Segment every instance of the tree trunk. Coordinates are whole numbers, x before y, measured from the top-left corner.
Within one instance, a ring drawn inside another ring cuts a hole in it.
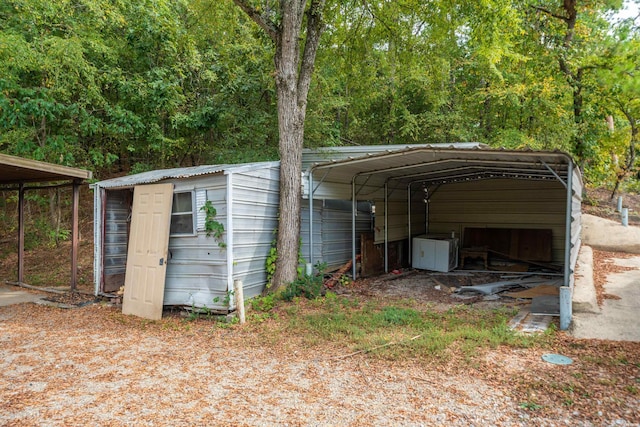
[[[294,281],[297,275],[297,269],[300,231],[301,179],[301,162],[304,132],[304,122],[305,112],[299,107],[296,89],[297,83],[295,64],[281,58],[276,58],[276,76],[279,135],[280,170],[280,186],[279,223],[277,241],[278,257],[276,263],[276,268],[272,281],[272,287],[271,291],[275,291],[280,285]]]
[[[280,164],[280,196],[276,267],[270,288],[264,292],[275,292],[281,285],[295,281],[297,274],[299,244],[300,236],[300,222],[302,155],[307,98],[317,50],[323,27],[322,16],[325,0],[311,0],[308,6],[306,0],[279,0],[278,22],[272,21],[271,11],[253,7],[251,3],[245,0],[233,0],[239,7],[271,37],[276,47],[274,60],[275,66],[275,80],[277,93]],[[304,40],[304,48],[301,56],[301,44]],[[303,32],[303,22],[307,24]],[[306,21],[303,19],[306,11]]]
[[[620,109],[623,113],[628,121],[630,126],[630,135],[629,150],[624,163],[620,168],[616,176],[616,182],[609,200],[613,200],[622,182],[633,172],[636,159],[636,145],[638,138],[639,130],[636,124],[636,119],[633,115],[630,110],[626,108],[620,101],[618,104]]]

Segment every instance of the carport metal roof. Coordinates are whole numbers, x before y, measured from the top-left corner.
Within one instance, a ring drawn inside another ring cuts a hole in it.
[[[75,291],[77,280],[77,254],[79,242],[78,233],[79,188],[83,181],[92,178],[92,171],[58,165],[4,154],[0,154],[0,190],[15,190],[19,191],[18,210],[18,282],[22,284],[24,276],[24,194],[26,190],[52,187],[48,185],[28,187],[24,187],[26,183],[55,183],[54,187],[61,185],[69,185],[73,186],[72,205],[72,221],[71,274],[70,288]]]
[[[435,185],[465,181],[499,178],[534,180],[559,180],[566,186],[573,167],[573,161],[569,155],[560,151],[526,151],[484,148],[480,146],[469,148],[422,146],[414,146],[388,152],[380,152],[356,158],[339,158],[339,153],[336,159],[309,165],[308,172],[313,183],[313,194],[338,193],[326,198],[352,198],[351,186],[353,182],[358,199],[363,200],[374,197],[385,184],[397,188],[405,188],[412,183],[419,182],[428,185]],[[330,190],[323,191],[323,185],[332,184]],[[310,195],[307,187],[305,195]]]

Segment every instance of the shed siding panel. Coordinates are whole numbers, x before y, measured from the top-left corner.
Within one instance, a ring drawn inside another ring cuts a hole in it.
[[[223,224],[225,231],[222,237],[222,241],[226,241],[227,208],[226,203],[226,180],[224,174],[196,177],[180,180],[173,180],[175,187],[175,191],[195,190],[198,222],[202,224],[195,236],[171,236],[169,242],[169,260],[165,285],[164,305],[180,305],[200,307],[207,307],[220,310],[227,310],[222,301],[226,297],[227,285],[226,253],[224,249],[219,247],[217,241],[212,237],[207,237],[204,228],[204,220],[199,209],[207,200],[211,201],[217,212],[215,220]],[[215,297],[218,301],[214,302]]]
[[[314,200],[313,223],[313,260],[312,265],[322,261],[323,259],[322,250],[323,252],[322,213],[323,200]],[[309,200],[302,200],[301,219],[301,253],[306,262],[310,262],[311,258],[309,250]]]
[[[406,226],[406,204],[399,202],[388,202],[388,217],[387,219],[389,228],[388,235],[388,240],[391,241],[399,240],[407,236],[408,230]],[[375,243],[380,243],[384,242],[385,234],[385,205],[384,201],[375,200],[375,210],[376,214],[375,219]]]
[[[330,269],[336,268],[344,264],[352,258],[352,203],[349,201],[327,200],[324,204],[322,212],[322,254],[323,260]],[[370,211],[370,205],[367,203],[358,203],[358,213],[356,217],[356,252],[360,253],[360,236],[363,232],[367,232],[371,231],[371,223],[372,219]]]
[[[106,210],[104,216],[104,235],[103,258],[103,268],[104,276],[121,276],[122,281],[121,286],[124,285],[124,276],[126,267],[129,223],[130,219],[130,212],[131,194],[129,190],[122,191],[106,191]]]
[[[274,236],[273,232],[278,226],[279,180],[279,169],[275,167],[256,170],[251,170],[232,174],[233,218],[233,280],[242,280],[245,299],[260,295],[267,281],[265,266]]]
[[[564,261],[566,190],[558,181],[534,181],[495,179],[443,185],[433,194],[429,208],[429,233],[450,233],[453,229],[458,235],[463,236],[464,229],[470,227],[493,228],[536,228],[552,230],[552,241],[553,261],[561,263]]]

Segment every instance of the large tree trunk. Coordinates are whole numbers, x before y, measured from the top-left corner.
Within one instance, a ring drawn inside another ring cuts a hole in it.
[[[276,57],[276,81],[278,100],[277,104],[278,108],[280,167],[280,185],[279,224],[277,240],[278,257],[276,263],[276,268],[272,281],[272,291],[277,289],[280,285],[296,280],[300,230],[301,178],[301,161],[303,144],[305,111],[300,108],[296,89],[297,83],[296,62]]]
[[[247,0],[233,0],[236,4],[268,34],[275,43],[275,80],[277,92],[280,164],[280,195],[276,269],[269,289],[264,292],[275,292],[281,285],[295,281],[297,273],[300,232],[300,222],[302,155],[307,97],[322,29],[322,12],[325,0],[312,0],[307,8],[307,0],[279,0],[278,22],[271,21],[272,15],[268,9],[256,9]],[[306,31],[302,30],[306,10]],[[304,40],[304,49],[301,56],[301,44]]]

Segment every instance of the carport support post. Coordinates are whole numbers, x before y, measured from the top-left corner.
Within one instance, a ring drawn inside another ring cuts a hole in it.
[[[24,235],[24,193],[25,191],[23,183],[19,183],[19,187],[18,210],[18,282],[23,284],[24,278],[24,248],[25,244]]]
[[[356,176],[353,176],[352,179],[352,279],[355,281],[357,277],[356,252],[356,220],[357,206],[355,186]],[[360,260],[363,262],[365,260]]]
[[[565,235],[564,270],[563,285],[560,289],[559,300],[560,304],[559,308],[560,314],[560,329],[564,330],[568,329],[572,318],[572,300],[571,277],[571,247],[572,237],[571,232],[572,228],[573,184],[573,161],[569,159],[567,170],[566,195]]]
[[[407,188],[408,188],[407,200],[408,200],[407,212],[408,232],[409,243],[408,248],[408,257],[410,264],[412,261],[412,246],[411,223],[411,201],[412,203],[411,196],[412,198],[411,191],[411,183],[410,183]]]
[[[78,213],[79,209],[79,196],[80,184],[77,180],[73,182],[72,201],[72,234],[71,257],[71,279],[70,288],[72,292],[76,290],[77,284],[78,257],[79,237],[79,217]]]
[[[384,230],[384,257],[385,255],[384,263],[385,273],[388,273],[389,269],[388,260],[388,182],[385,181],[384,188],[384,203],[385,207]]]
[[[562,286],[559,290],[559,300],[560,322],[560,330],[566,330],[569,328],[571,320],[572,305],[571,288],[568,286]]]

